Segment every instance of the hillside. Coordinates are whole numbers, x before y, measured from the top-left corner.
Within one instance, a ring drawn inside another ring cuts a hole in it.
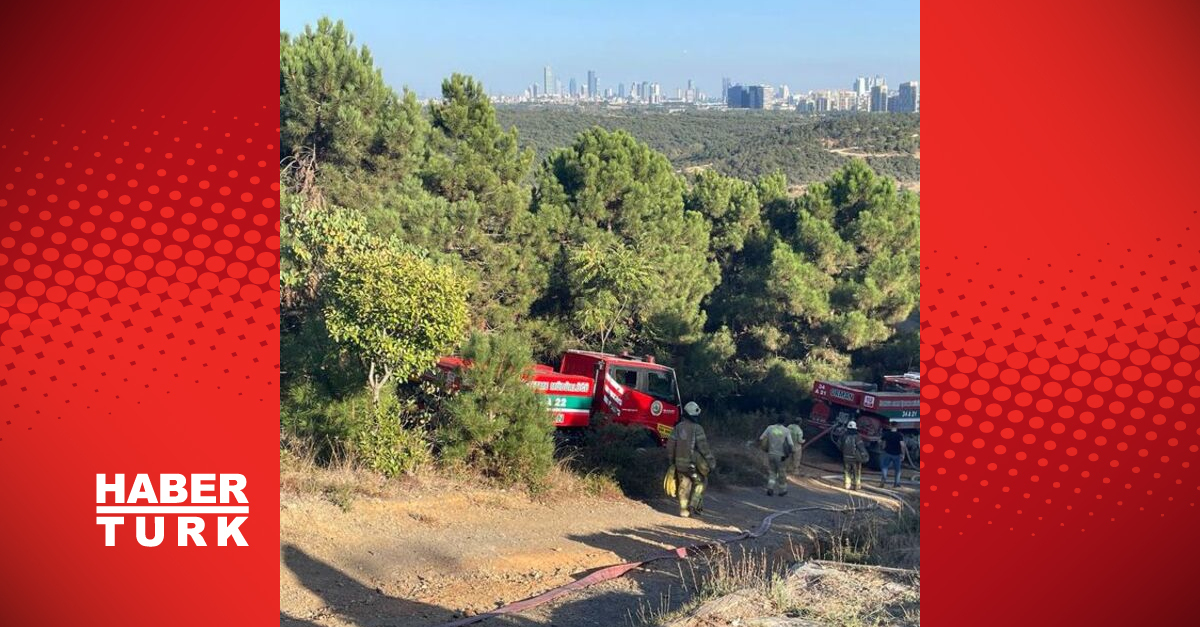
[[[505,127],[517,127],[521,144],[533,148],[541,159],[553,149],[569,145],[579,133],[593,126],[626,130],[666,156],[678,170],[712,167],[725,174],[749,180],[780,169],[794,186],[825,179],[853,157],[865,158],[875,171],[906,183],[920,182],[920,115],[894,114],[885,115],[853,114],[815,117],[786,112],[756,111],[663,111],[643,110],[613,111],[596,108],[500,106],[496,109],[497,120]]]

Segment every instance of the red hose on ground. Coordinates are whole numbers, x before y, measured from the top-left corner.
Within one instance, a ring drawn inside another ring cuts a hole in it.
[[[546,603],[572,592],[590,587],[597,584],[617,578],[632,570],[652,562],[664,559],[683,559],[688,557],[688,551],[708,548],[752,538],[758,538],[769,530],[774,519],[783,515],[804,511],[820,510],[841,511],[860,508],[838,508],[818,506],[791,509],[775,512],[765,517],[755,529],[709,542],[668,549],[641,561],[623,563],[601,568],[580,579],[550,590],[534,597],[508,604],[495,610],[443,624],[436,627],[463,627],[494,617],[519,613]]]

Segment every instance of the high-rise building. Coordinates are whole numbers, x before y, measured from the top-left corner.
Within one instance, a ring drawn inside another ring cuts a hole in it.
[[[822,113],[834,110],[834,100],[829,92],[818,92],[814,104],[814,108],[815,112]]]
[[[880,83],[873,86],[871,90],[870,101],[870,112],[886,112],[888,109],[888,89],[885,83]]]
[[[722,101],[728,103],[728,92],[731,86],[731,80],[727,77],[722,77],[721,81],[722,85],[721,97]]]
[[[594,98],[599,96],[598,82],[596,72],[593,70],[588,70],[587,75],[588,96]]]
[[[739,84],[740,85],[730,85],[724,88],[726,99],[725,101],[728,108],[748,108],[748,93],[747,88]]]
[[[553,73],[551,67],[548,65],[544,67],[544,73],[542,89],[543,94],[548,95],[551,93],[554,88],[554,82]]]
[[[893,99],[894,108],[889,109],[893,111],[914,113],[919,111],[919,84],[916,80],[900,84],[897,97]]]
[[[769,87],[761,85],[752,85],[747,87],[746,107],[753,109],[763,109],[768,101],[770,97]]]
[[[652,83],[650,86],[650,96],[648,100],[653,104],[658,104],[662,102],[661,89],[660,84],[656,83]]]
[[[625,83],[619,83],[617,91],[617,97],[623,100],[626,96],[625,87]]]
[[[754,85],[744,86],[739,84],[730,86],[726,91],[726,105],[730,108],[739,108],[762,109],[768,104],[772,87],[761,85]]]
[[[650,85],[649,81],[644,81],[640,84],[639,91],[639,95],[640,99],[644,102],[649,102],[651,94]]]
[[[852,88],[858,96],[865,96],[869,93],[868,81],[867,77],[857,77]]]
[[[568,87],[569,95],[573,98],[578,97],[578,89],[576,79],[573,77],[569,79]]]

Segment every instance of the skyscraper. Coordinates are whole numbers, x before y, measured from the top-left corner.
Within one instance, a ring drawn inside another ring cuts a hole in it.
[[[731,79],[727,77],[722,77],[721,81],[722,85],[721,98],[723,102],[728,102],[728,92],[731,86]]]
[[[870,98],[870,112],[888,112],[888,89],[885,83],[881,82],[872,87]]]
[[[868,80],[866,77],[858,77],[854,83],[853,88],[857,96],[864,96],[869,93]]]
[[[546,95],[550,94],[554,88],[554,81],[551,67],[548,65],[544,67],[544,75],[542,89],[542,93]]]
[[[915,81],[900,83],[898,95],[893,101],[896,106],[891,110],[901,112],[919,112],[919,83]]]
[[[587,79],[588,93],[589,97],[595,98],[599,96],[598,82],[595,70],[588,70],[587,75]]]
[[[763,85],[751,85],[746,88],[746,107],[753,109],[763,109],[769,100],[771,88]]]
[[[744,108],[748,107],[747,89],[740,85],[730,85],[724,88],[727,108]]]
[[[569,95],[573,98],[578,96],[578,92],[576,79],[572,77],[569,81],[568,86],[569,91]]]
[[[618,83],[617,98],[623,99],[626,97],[625,88],[625,83]]]

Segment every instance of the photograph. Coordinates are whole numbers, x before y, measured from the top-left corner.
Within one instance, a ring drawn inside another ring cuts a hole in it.
[[[282,626],[587,625],[917,625],[920,621],[920,4],[768,3],[751,7],[715,3],[282,2],[280,8],[281,321],[280,326],[280,610]]]
[[[45,1],[0,4],[0,11],[0,529],[0,626],[279,627],[826,627],[1194,625],[1187,566],[1200,560],[1200,463],[1200,211],[1187,189],[1200,165],[1193,100],[1200,8],[1177,0],[970,3],[910,0],[720,2],[716,0],[209,0],[203,3]],[[921,189],[923,127],[932,188]],[[922,85],[932,118],[922,127]]]

